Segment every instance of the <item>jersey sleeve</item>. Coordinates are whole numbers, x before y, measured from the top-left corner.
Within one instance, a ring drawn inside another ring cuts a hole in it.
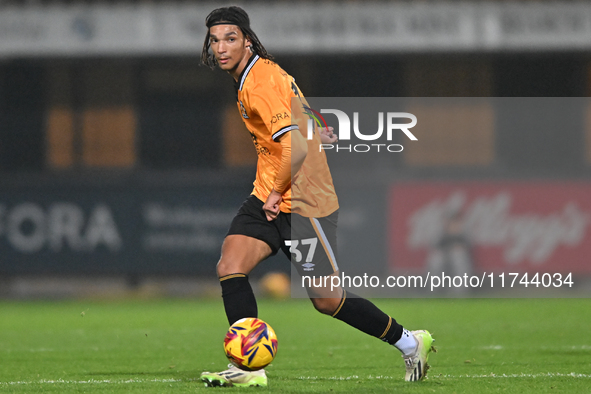
[[[291,113],[291,90],[280,84],[287,84],[287,81],[282,79],[279,84],[268,82],[259,85],[251,97],[251,106],[265,123],[274,141],[278,141],[280,137],[292,130],[298,130],[298,125],[292,124]]]

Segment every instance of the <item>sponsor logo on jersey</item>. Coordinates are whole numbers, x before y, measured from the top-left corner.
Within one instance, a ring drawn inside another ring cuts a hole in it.
[[[276,123],[280,120],[283,120],[291,118],[287,112],[282,112],[284,113],[278,113],[274,115],[271,119],[270,123],[272,124]]]

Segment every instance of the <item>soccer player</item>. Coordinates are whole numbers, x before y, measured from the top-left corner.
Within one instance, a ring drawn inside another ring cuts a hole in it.
[[[217,265],[217,272],[221,285],[223,302],[229,325],[244,317],[258,317],[257,304],[247,275],[261,262],[281,249],[292,261],[299,273],[319,277],[338,275],[336,252],[336,231],[339,206],[324,152],[316,148],[323,138],[326,143],[337,141],[330,128],[316,128],[312,140],[307,140],[298,125],[306,115],[307,102],[292,77],[274,62],[251,28],[249,17],[243,9],[234,6],[215,9],[206,18],[207,33],[202,51],[202,62],[212,68],[216,65],[234,77],[238,109],[251,136],[258,155],[257,169],[253,192],[242,205],[231,223],[222,247],[221,257]],[[315,308],[320,312],[340,320],[365,333],[387,342],[401,351],[406,367],[406,381],[419,381],[425,376],[429,353],[432,349],[433,339],[429,332],[423,330],[410,332],[372,303],[340,288],[331,289],[311,287],[306,289]],[[264,370],[249,372],[230,366],[228,370],[216,373],[203,372],[200,379],[208,386],[267,386],[267,378]],[[312,264],[301,259],[304,245],[310,248],[313,242],[315,246]],[[301,104],[292,112],[292,99]]]

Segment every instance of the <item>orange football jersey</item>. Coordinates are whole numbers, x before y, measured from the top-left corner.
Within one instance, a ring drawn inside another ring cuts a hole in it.
[[[253,54],[236,83],[238,108],[246,127],[250,133],[258,156],[256,177],[252,194],[264,202],[273,188],[281,163],[282,147],[279,141],[280,137],[293,138],[289,133],[298,133],[305,138],[304,130],[307,124],[307,118],[302,107],[307,104],[293,78],[273,61],[261,58]],[[282,212],[293,212],[308,217],[325,217],[338,209],[338,202],[324,151],[319,150],[320,140],[319,133],[315,132],[312,140],[307,140],[308,150],[304,163],[296,175],[292,174],[292,186],[282,195],[283,201],[279,207]],[[291,109],[292,99],[301,105],[293,115]]]

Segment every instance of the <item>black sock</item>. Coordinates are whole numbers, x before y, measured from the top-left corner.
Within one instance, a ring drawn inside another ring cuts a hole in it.
[[[230,274],[220,278],[220,282],[222,289],[222,296],[227,317],[230,325],[242,318],[251,317],[258,317],[258,312],[256,300],[248,279],[248,276],[244,274]]]
[[[343,291],[343,297],[339,306],[332,316],[344,322],[361,331],[391,344],[395,343],[402,337],[403,327],[394,319],[382,311],[369,300],[359,297],[354,294]]]

